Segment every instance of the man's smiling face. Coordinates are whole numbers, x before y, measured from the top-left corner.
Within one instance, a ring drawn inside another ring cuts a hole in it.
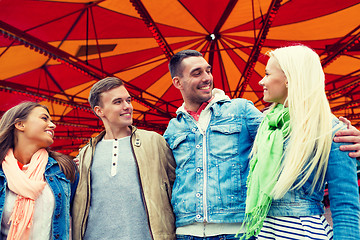
[[[203,102],[207,101],[212,97],[213,81],[213,77],[211,71],[211,67],[204,58],[199,56],[200,57],[190,57],[183,59],[181,64],[182,72],[182,76],[177,76],[173,79],[178,78],[178,84],[177,88],[181,91],[187,109],[192,110],[197,110]]]

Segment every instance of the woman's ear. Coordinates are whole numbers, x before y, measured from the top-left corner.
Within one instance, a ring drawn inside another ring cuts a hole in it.
[[[23,122],[21,121],[17,121],[14,125],[16,129],[20,131],[24,131],[25,126]]]

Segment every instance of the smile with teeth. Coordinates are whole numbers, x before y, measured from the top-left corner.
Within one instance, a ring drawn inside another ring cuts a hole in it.
[[[210,85],[206,85],[208,86],[204,86],[199,89],[206,90],[210,89]]]
[[[48,133],[52,138],[53,136],[54,135],[52,131],[48,130],[45,132]]]

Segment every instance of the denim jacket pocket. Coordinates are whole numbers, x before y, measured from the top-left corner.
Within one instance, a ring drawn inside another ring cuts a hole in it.
[[[231,124],[217,125],[210,126],[210,137],[211,141],[209,141],[210,149],[210,153],[211,155],[224,161],[231,159],[239,154],[239,135],[241,132],[241,126],[240,122],[235,124]]]
[[[62,188],[67,198],[70,198],[71,192],[70,181],[63,175],[59,175],[61,176],[57,176],[61,185]]]
[[[175,160],[176,160],[177,168],[183,169],[185,165],[186,166],[189,167],[187,163],[190,159],[193,154],[193,150],[190,146],[191,141],[188,140],[189,136],[190,133],[185,132],[185,133],[176,134],[176,135],[169,140],[169,145],[173,153]]]
[[[46,177],[48,181],[48,182],[52,189],[55,195],[62,194],[60,195],[65,194],[65,199],[70,199],[71,193],[71,189],[70,180],[67,179],[62,171],[60,169],[57,171],[53,172],[49,174],[48,173]]]

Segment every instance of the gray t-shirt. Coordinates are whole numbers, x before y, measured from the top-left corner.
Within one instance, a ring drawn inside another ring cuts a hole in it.
[[[130,142],[130,136],[125,138],[108,140],[101,140],[96,146],[94,158],[91,169],[91,195],[90,210],[84,239],[87,240],[109,239],[114,240],[124,240],[135,239],[144,240],[151,239],[147,217],[141,195],[141,191],[136,164],[132,152]]]

